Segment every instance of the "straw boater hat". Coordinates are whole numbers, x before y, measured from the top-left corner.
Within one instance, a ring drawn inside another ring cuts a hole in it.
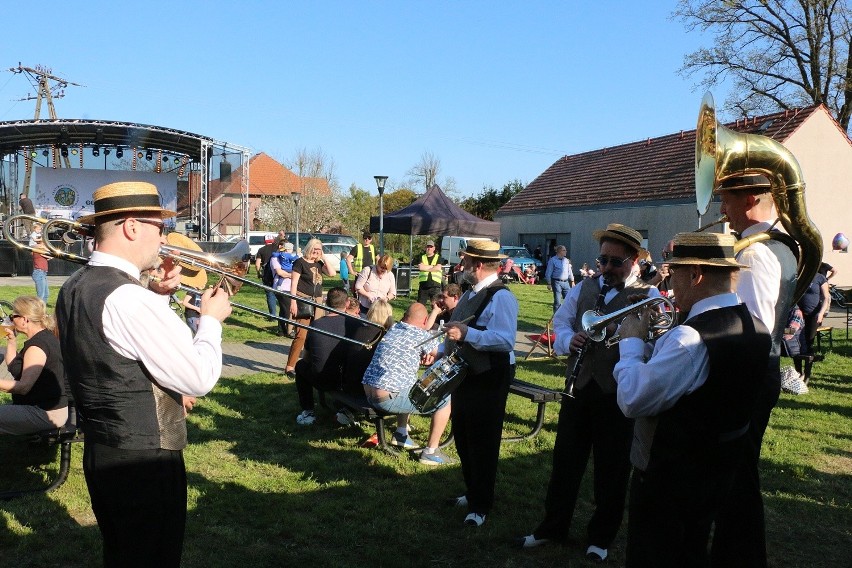
[[[643,257],[647,252],[641,245],[642,241],[642,237],[640,233],[633,229],[624,225],[616,223],[610,223],[605,230],[597,230],[593,232],[593,238],[598,241],[604,238],[614,239],[623,243],[629,246],[639,253],[639,257]]]
[[[93,194],[95,213],[90,215],[83,216],[78,219],[79,223],[89,224],[103,216],[134,211],[145,212],[146,216],[164,219],[176,216],[176,211],[164,210],[160,204],[160,197],[156,187],[152,184],[145,182],[134,181],[112,183],[98,188]]]
[[[494,261],[507,258],[506,254],[500,254],[500,244],[490,240],[485,239],[481,240],[468,240],[466,249],[464,251],[465,256],[486,261]]]
[[[738,263],[735,258],[734,247],[736,240],[731,234],[706,233],[686,232],[677,234],[674,239],[674,243],[672,255],[666,262],[671,265],[692,264],[736,268],[746,268],[746,266]]]
[[[206,287],[208,279],[206,271],[186,262],[180,262],[181,269],[181,284],[201,290]],[[167,244],[198,252],[202,251],[201,247],[190,238],[177,232],[170,232],[167,237]]]
[[[726,191],[737,191],[748,190],[752,193],[763,193],[771,190],[771,185],[769,179],[763,175],[759,174],[749,174],[725,179],[719,186],[714,188],[714,193],[720,193]]]

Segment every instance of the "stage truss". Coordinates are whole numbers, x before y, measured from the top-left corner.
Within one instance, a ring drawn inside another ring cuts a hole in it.
[[[185,219],[196,229],[200,240],[222,240],[234,234],[222,233],[222,219],[210,219],[210,183],[217,180],[239,192],[240,236],[245,237],[249,227],[249,209],[248,198],[250,149],[216,139],[170,128],[126,122],[74,119],[0,121],[0,200],[5,215],[17,213],[18,194],[30,192],[22,180],[29,179],[32,168],[40,167],[125,170],[177,173],[179,218]],[[239,176],[239,184],[225,183],[231,178],[233,166]]]

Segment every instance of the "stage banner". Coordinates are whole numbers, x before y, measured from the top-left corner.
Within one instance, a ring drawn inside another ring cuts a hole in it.
[[[57,218],[76,219],[83,215],[94,213],[93,194],[97,188],[110,183],[122,181],[144,181],[156,186],[160,196],[160,203],[165,209],[176,210],[177,188],[177,175],[173,173],[161,173],[115,170],[105,170],[37,167],[34,171],[35,175],[35,192],[30,194],[37,215],[46,218]],[[170,218],[167,223],[173,225],[175,220]]]

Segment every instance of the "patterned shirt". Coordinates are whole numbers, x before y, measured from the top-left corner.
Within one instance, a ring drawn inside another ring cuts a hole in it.
[[[419,328],[404,322],[397,322],[387,333],[379,344],[366,371],[362,382],[367,385],[394,393],[407,392],[418,378],[418,372],[420,364],[420,355],[422,351],[431,352],[439,341],[436,339],[417,346],[431,335],[430,331]]]

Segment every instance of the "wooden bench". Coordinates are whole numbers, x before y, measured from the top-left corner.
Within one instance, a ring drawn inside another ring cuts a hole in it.
[[[514,378],[510,385],[509,393],[526,398],[538,405],[535,425],[529,433],[524,435],[503,438],[503,441],[519,441],[534,438],[540,431],[543,426],[546,404],[550,402],[560,402],[562,398],[561,392],[523,381]]]
[[[822,340],[827,338],[828,344],[828,349],[833,351],[833,340],[832,335],[833,327],[829,326],[821,326],[816,331],[816,336],[817,350],[822,354]]]
[[[59,445],[59,471],[50,484],[43,488],[24,490],[12,490],[0,492],[0,500],[10,500],[26,495],[50,492],[59,487],[66,481],[70,469],[72,444],[83,440],[82,431],[77,427],[78,421],[76,412],[73,406],[69,406],[69,420],[63,427],[50,429],[33,434],[20,437],[32,444],[51,446]]]

